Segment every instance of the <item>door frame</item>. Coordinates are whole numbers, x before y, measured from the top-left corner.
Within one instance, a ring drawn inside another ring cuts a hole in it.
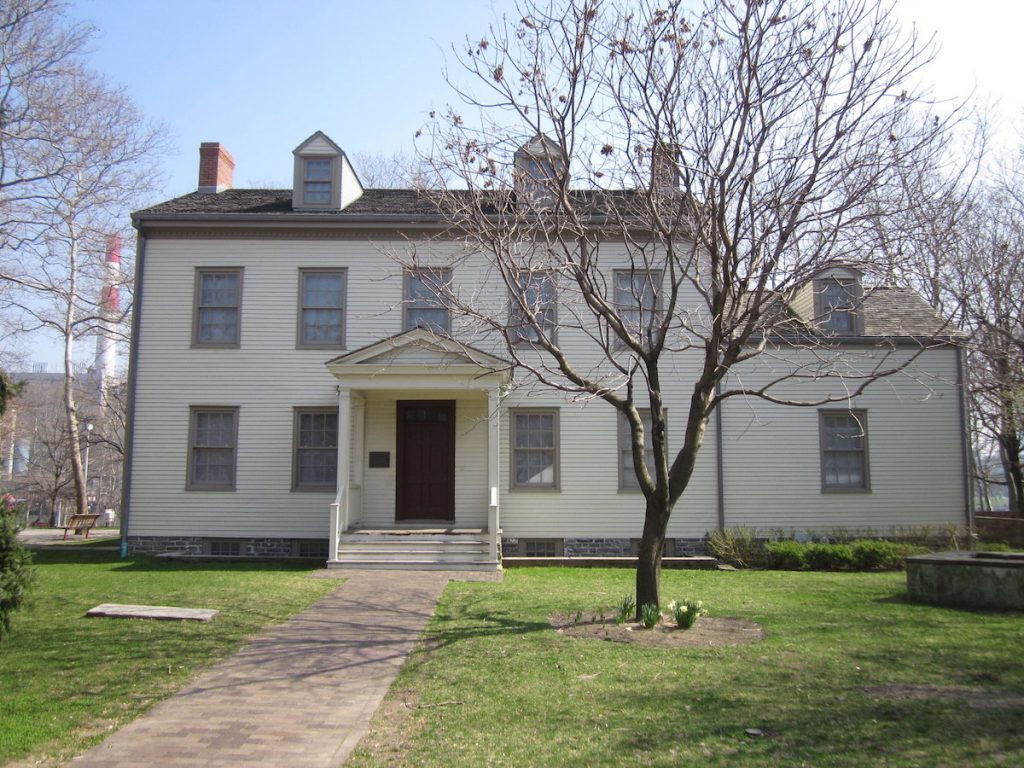
[[[455,428],[456,400],[396,400],[396,453],[395,522],[436,522],[455,523],[455,464],[456,432]],[[402,489],[405,459],[403,455],[404,450],[405,422],[403,414],[406,409],[426,406],[442,408],[448,411],[449,416],[446,443],[450,451],[451,477],[451,492],[448,517],[437,517],[423,518],[409,514]]]

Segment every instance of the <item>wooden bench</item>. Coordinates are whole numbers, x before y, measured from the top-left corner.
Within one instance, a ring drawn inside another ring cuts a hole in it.
[[[86,540],[88,538],[90,529],[95,526],[100,516],[99,514],[74,514],[64,527],[64,535],[63,540],[66,540],[69,531],[74,530],[77,534],[84,531]]]

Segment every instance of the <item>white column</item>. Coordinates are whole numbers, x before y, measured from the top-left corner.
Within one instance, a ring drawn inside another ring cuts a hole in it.
[[[500,394],[498,388],[488,389],[488,431],[487,435],[488,453],[488,529],[490,541],[490,554],[492,562],[498,560],[498,547],[501,535],[499,512],[500,455]]]
[[[365,449],[365,398],[359,393],[352,395],[352,410],[351,415],[353,428],[351,458],[350,465],[352,469],[352,474],[349,486],[349,496],[348,517],[350,526],[362,522],[362,490],[364,482],[364,470],[366,462]]]
[[[332,560],[337,558],[337,551],[340,534],[345,530],[348,524],[349,480],[351,429],[351,390],[340,386],[338,392],[339,401],[337,467],[337,491],[335,501],[331,506],[330,535],[329,554]]]

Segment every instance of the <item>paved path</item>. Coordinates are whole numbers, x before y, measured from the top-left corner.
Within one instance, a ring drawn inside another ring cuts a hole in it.
[[[400,571],[344,571],[345,585],[307,610],[263,634],[251,644],[69,764],[74,768],[104,768],[259,766],[328,768],[344,762],[367,730],[373,714],[430,616],[448,579],[461,577],[451,573]]]

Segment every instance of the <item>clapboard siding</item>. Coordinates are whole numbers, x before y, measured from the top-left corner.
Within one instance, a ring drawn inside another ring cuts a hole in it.
[[[370,242],[357,239],[191,239],[155,237],[147,242],[137,365],[137,392],[130,511],[130,535],[326,537],[333,493],[291,491],[293,408],[337,405],[337,381],[324,367],[327,360],[402,331],[403,274],[388,252],[407,253],[410,244],[403,240]],[[859,495],[821,494],[816,409],[782,409],[739,399],[728,402],[723,413],[726,524],[786,529],[905,526],[963,520],[955,355],[950,349],[924,354],[913,374],[880,382],[854,403],[868,411],[872,492]],[[642,529],[643,495],[618,490],[617,412],[601,401],[577,403],[555,392],[518,381],[503,401],[500,436],[501,516],[506,537],[637,537]],[[372,526],[393,524],[395,489],[395,401],[403,398],[457,400],[456,478],[456,524],[485,525],[487,497],[487,400],[480,392],[419,390],[413,393],[368,390],[365,395],[365,451],[351,461],[360,476],[363,522]],[[185,491],[189,407],[197,405],[239,407],[237,490],[230,492]],[[561,484],[557,491],[510,490],[509,409],[528,405],[559,408]],[[194,279],[196,267],[240,267],[244,270],[240,349],[204,349],[191,347]],[[295,350],[300,268],[339,267],[347,270],[346,349]],[[675,509],[668,531],[671,537],[701,537],[718,526],[715,422],[711,421],[692,481]],[[455,245],[416,243],[420,265],[452,266],[455,291],[494,311],[505,311],[508,302],[503,283],[482,257],[463,258]],[[671,448],[678,449],[699,355],[688,351],[665,358],[662,369]],[[581,330],[559,328],[558,343],[582,371],[593,372],[602,353]],[[508,354],[496,339],[467,318],[454,317],[455,334],[500,357]],[[740,371],[748,385],[770,374],[768,363],[756,363]],[[390,469],[368,469],[367,452],[390,451]],[[605,246],[601,262],[608,270],[625,255]],[[560,300],[571,303],[575,298],[566,290]],[[614,373],[608,372],[609,386],[618,385]]]
[[[870,492],[822,492],[818,408],[797,408],[738,398],[727,402],[723,409],[726,525],[755,527],[763,530],[826,531],[833,528],[871,529],[883,533],[899,528],[965,523],[962,453],[955,350],[949,348],[931,350],[917,358],[904,373],[876,382],[850,403],[851,407],[866,410]],[[784,366],[760,363],[746,366],[741,378],[749,385],[763,384],[784,371]],[[843,394],[839,385],[820,382],[799,387],[780,388],[777,394],[803,397]],[[879,353],[863,351],[859,354],[867,366]],[[843,408],[842,403],[821,408]],[[889,358],[890,363],[900,362],[898,356]],[[904,360],[912,354],[908,351],[901,353]]]

